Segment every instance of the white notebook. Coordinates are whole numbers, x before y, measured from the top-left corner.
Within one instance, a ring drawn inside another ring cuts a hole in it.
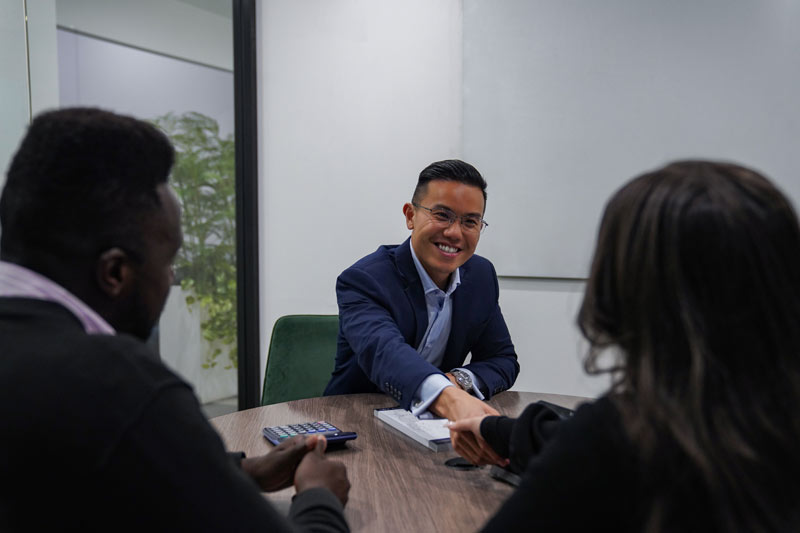
[[[420,419],[407,410],[400,408],[375,409],[375,416],[390,426],[419,443],[435,451],[440,451],[450,449],[450,436],[449,429],[445,426],[447,419],[442,418]]]

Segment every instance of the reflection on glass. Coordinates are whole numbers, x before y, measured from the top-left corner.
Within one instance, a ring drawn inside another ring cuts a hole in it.
[[[97,39],[82,32],[58,28],[59,92],[61,106],[96,106],[153,121],[169,135],[176,149],[176,159],[170,182],[181,200],[183,212],[184,245],[176,260],[176,285],[172,288],[158,327],[158,336],[150,340],[159,351],[163,361],[191,383],[210,417],[235,410],[237,405],[235,200],[233,72],[228,69],[176,58],[170,51],[159,53],[143,50],[141,41],[127,47],[122,39],[110,34]],[[115,20],[109,27],[120,26]]]
[[[221,138],[217,121],[200,113],[190,112],[179,116],[171,113],[156,119],[155,123],[171,137],[176,149],[176,160],[172,173],[171,182],[182,203],[184,242],[175,263],[176,279],[186,295],[186,302],[190,309],[197,304],[205,314],[201,327],[203,337],[212,347],[206,352],[201,368],[210,369],[220,364],[226,369],[237,368],[236,345],[236,281],[234,145],[232,137]]]
[[[4,184],[6,168],[12,155],[16,149],[20,139],[25,130],[29,116],[29,99],[27,83],[27,64],[26,57],[24,15],[22,3],[0,0],[0,66],[2,74],[0,78],[0,93],[2,97],[0,104],[0,166],[0,190]]]

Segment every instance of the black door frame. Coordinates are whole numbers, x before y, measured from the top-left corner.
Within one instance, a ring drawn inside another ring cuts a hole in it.
[[[237,272],[237,338],[238,360],[238,409],[242,410],[258,406],[260,402],[259,386],[260,374],[258,223],[258,174],[256,20],[256,0],[233,0],[235,142],[236,226]]]

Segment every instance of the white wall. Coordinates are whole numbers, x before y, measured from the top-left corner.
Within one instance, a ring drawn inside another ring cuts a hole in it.
[[[323,0],[310,1],[272,0],[258,4],[260,180],[261,346],[266,350],[274,321],[281,315],[293,313],[337,314],[334,287],[336,275],[380,244],[399,243],[408,236],[400,207],[410,199],[419,171],[433,161],[462,155],[462,14],[461,1]],[[515,389],[591,396],[601,392],[605,380],[583,378],[580,364],[581,346],[573,322],[583,288],[580,282],[502,279],[500,301],[519,355],[522,371]],[[501,239],[506,246],[515,246],[506,233],[488,229],[483,239]],[[485,175],[490,186],[487,219],[491,220],[492,175]]]
[[[596,397],[606,390],[610,382],[608,376],[590,377],[583,372],[582,361],[588,347],[575,324],[575,319],[582,300],[585,285],[582,281],[514,278],[500,277],[500,305],[512,336],[519,359],[521,371],[513,390],[540,392]]]
[[[583,278],[588,274],[590,255],[603,206],[613,191],[634,175],[679,158],[732,159],[765,172],[796,202],[800,204],[800,151],[796,150],[800,131],[800,70],[797,65],[800,54],[800,1],[686,0],[658,1],[624,0],[494,0],[464,0],[464,157],[495,178],[493,226],[513,235],[517,246],[510,247],[500,240],[487,242],[484,251],[493,258],[500,275]]]

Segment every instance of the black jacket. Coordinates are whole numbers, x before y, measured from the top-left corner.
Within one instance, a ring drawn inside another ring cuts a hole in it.
[[[138,340],[125,335],[87,335],[72,313],[55,303],[17,298],[0,298],[0,531],[130,530],[233,531],[290,531],[322,527],[324,531],[347,531],[339,501],[326,489],[313,489],[296,497],[288,521],[265,500],[256,484],[238,469],[225,451],[222,441],[204,417],[190,386],[168,369]]]

